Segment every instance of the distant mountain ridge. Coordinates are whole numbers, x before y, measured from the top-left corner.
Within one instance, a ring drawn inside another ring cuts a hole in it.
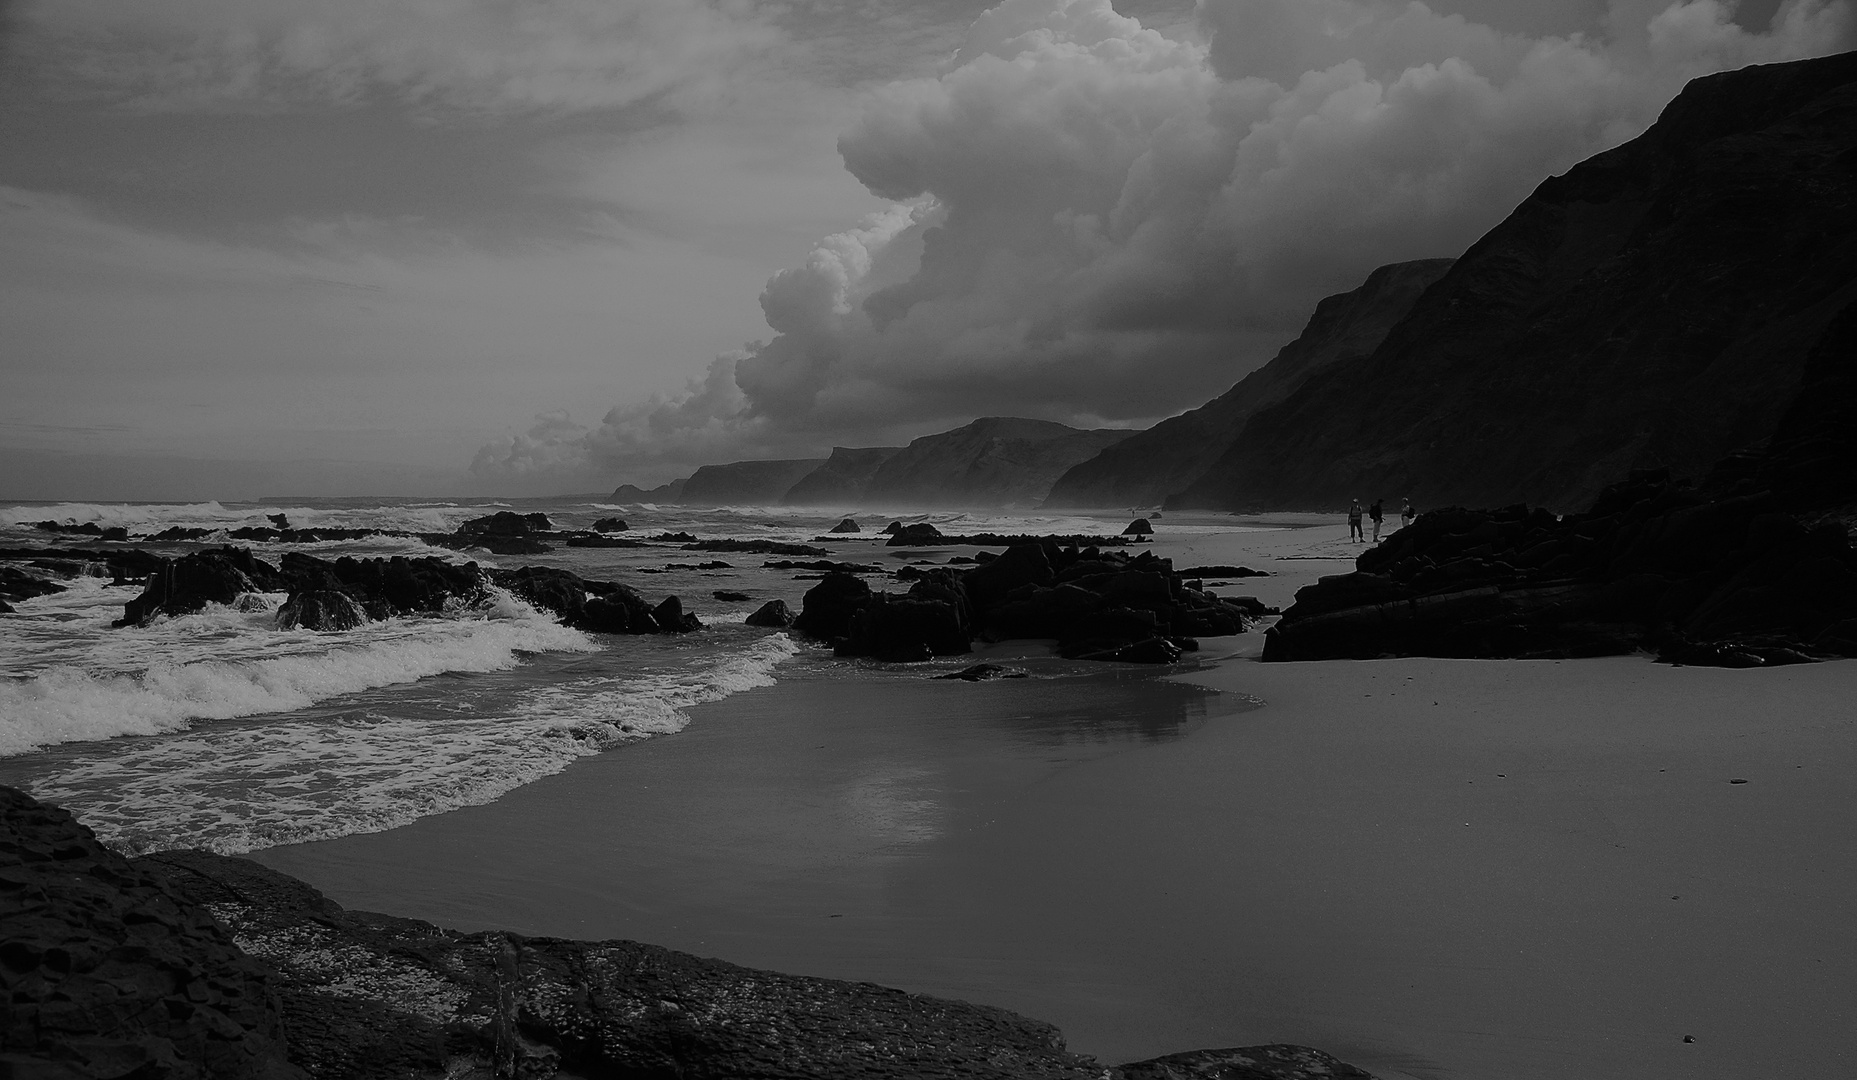
[[[1367,358],[1319,372],[1286,399],[1254,414],[1226,453],[1167,506],[1230,509],[1331,508],[1359,498],[1412,496],[1422,505],[1497,506],[1522,502],[1572,511],[1633,469],[1668,468],[1677,476],[1701,477],[1728,454],[1761,448],[1778,436],[1798,453],[1848,452],[1851,411],[1804,400],[1827,391],[1849,398],[1851,344],[1837,345],[1857,301],[1857,53],[1708,75],[1691,82],[1642,136],[1551,178],[1462,256]]]
[[[835,448],[830,458],[747,461],[703,466],[688,478],[650,490],[624,484],[613,493],[615,501],[675,503],[685,505],[812,505],[924,507],[997,507],[1035,504],[1044,499],[1053,482],[1073,465],[1134,434],[1122,429],[1083,430],[1048,421],[986,416],[954,430],[918,438],[905,447]]]
[[[1045,503],[1053,507],[1118,507],[1159,505],[1167,496],[1190,488],[1230,448],[1256,411],[1281,401],[1323,369],[1365,358],[1410,310],[1422,292],[1450,269],[1452,259],[1427,259],[1378,267],[1359,288],[1322,299],[1299,337],[1281,349],[1274,359],[1204,406],[1165,420],[1113,445],[1061,475]]]

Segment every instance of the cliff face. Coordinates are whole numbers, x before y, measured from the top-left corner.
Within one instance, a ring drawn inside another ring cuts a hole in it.
[[[1141,431],[1068,470],[1054,485],[1045,505],[1056,507],[1115,507],[1157,504],[1171,494],[1190,488],[1233,444],[1253,414],[1288,397],[1316,373],[1336,364],[1358,361],[1378,347],[1392,327],[1409,313],[1419,296],[1452,266],[1452,259],[1431,259],[1388,265],[1375,270],[1359,288],[1321,300],[1301,334],[1270,361],[1210,403]]]
[[[1576,510],[1629,470],[1666,467],[1679,476],[1700,476],[1727,454],[1762,446],[1779,433],[1795,454],[1820,462],[1850,445],[1809,388],[1849,393],[1849,348],[1834,341],[1857,295],[1857,53],[1713,75],[1690,83],[1646,134],[1548,181],[1460,259],[1364,361],[1327,367],[1280,403],[1257,412],[1225,454],[1170,506],[1308,508],[1410,494],[1421,506],[1529,503]]]
[[[1134,434],[1124,430],[1082,430],[1051,422],[1007,417],[985,417],[961,428],[917,439],[883,463],[868,483],[864,502],[874,505],[939,506],[1000,506],[1042,501],[1058,477],[1074,466]]]
[[[816,469],[799,480],[785,495],[781,501],[787,505],[810,506],[847,506],[860,504],[872,478],[881,466],[901,451],[899,447],[852,448],[834,447],[830,457]]]
[[[703,466],[685,481],[677,502],[687,505],[778,505],[786,493],[801,479],[825,463],[825,459],[789,459],[785,460],[755,460]]]

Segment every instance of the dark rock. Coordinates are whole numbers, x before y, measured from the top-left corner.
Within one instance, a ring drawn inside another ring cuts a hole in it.
[[[684,612],[679,598],[673,594],[651,610],[653,620],[662,631],[668,633],[684,633],[701,629],[703,625],[695,614]]]
[[[830,551],[815,546],[757,539],[749,540],[731,539],[696,541],[692,537],[690,542],[684,542],[683,547],[687,550],[697,550],[717,552],[734,552],[811,557],[821,557],[831,555]]]
[[[280,513],[266,515],[268,520],[272,522],[275,527],[280,530],[291,530],[291,525],[286,514]]]
[[[4,600],[0,600],[0,614],[16,613],[16,610]]]
[[[775,560],[762,563],[764,568],[786,570],[807,570],[830,573],[834,572],[859,574],[882,573],[884,569],[880,566],[823,560],[806,561]]]
[[[288,586],[286,580],[270,565],[254,558],[248,550],[225,547],[213,551],[193,553],[178,559],[164,560],[152,571],[143,593],[126,604],[123,618],[116,621],[115,626],[141,625],[159,615],[173,616],[198,612],[213,603],[231,605],[244,593],[284,591]]]
[[[596,520],[592,526],[593,530],[600,533],[620,532],[629,530],[629,524],[623,519],[616,517],[607,517]]]
[[[507,510],[468,520],[458,527],[457,532],[461,534],[472,534],[495,537],[525,536],[533,532],[552,530],[553,524],[544,513],[520,514]]]
[[[579,532],[564,535],[562,539],[566,546],[584,548],[638,548],[648,546],[644,541],[617,537],[595,533]]]
[[[583,606],[577,628],[590,632],[643,634],[659,632],[659,628],[648,603],[639,593],[627,586],[604,582],[586,582],[589,594]]]
[[[751,601],[752,597],[748,594],[735,591],[719,590],[712,592],[714,599],[724,602],[744,602]]]
[[[813,637],[829,641],[846,636],[849,632],[853,616],[870,601],[873,595],[869,586],[861,578],[845,573],[829,573],[803,596],[801,614],[793,622],[794,629]]]
[[[850,518],[845,518],[836,525],[832,527],[829,531],[835,534],[851,534],[860,533],[861,530],[856,521]]]
[[[1154,531],[1151,522],[1146,518],[1138,518],[1133,521],[1122,531],[1122,535],[1151,535]]]
[[[922,522],[900,527],[892,534],[892,539],[888,542],[888,546],[912,545],[922,545],[942,541],[946,537],[931,523]]]
[[[794,624],[794,617],[783,600],[776,599],[767,602],[745,619],[746,625],[784,629]]]
[[[48,595],[54,595],[66,591],[66,587],[37,576],[29,574],[10,566],[0,566],[0,598],[17,601]]]
[[[893,536],[901,533],[904,527],[897,521],[892,521],[881,530],[884,534]]]
[[[319,589],[293,593],[279,609],[276,616],[276,627],[281,630],[301,628],[319,631],[344,631],[352,629],[367,621],[368,617],[360,604],[345,592]]]
[[[567,570],[539,567],[524,567],[511,571],[491,571],[490,579],[514,595],[538,608],[551,612],[569,626],[581,622],[587,597],[586,583],[577,575]]]
[[[611,494],[611,501],[632,504],[673,504],[679,502],[687,478],[675,480],[651,489],[643,489],[631,484],[622,484]]]
[[[939,680],[959,680],[973,682],[997,679],[1022,679],[1030,676],[1026,671],[989,663],[981,663],[963,669],[957,672],[947,673],[930,677]]]
[[[1119,536],[1096,536],[1084,534],[1012,534],[982,533],[957,535],[927,534],[913,536],[906,531],[892,536],[885,546],[945,546],[958,545],[1007,547],[1017,544],[1046,544],[1072,546],[1119,546],[1131,543],[1130,538]]]
[[[1239,578],[1259,576],[1270,576],[1268,572],[1242,566],[1226,565],[1208,565],[1191,567],[1178,571],[1181,576],[1189,578]]]
[[[172,526],[145,537],[148,541],[161,542],[187,541],[201,539],[211,535],[214,530],[200,527],[190,527]]]
[[[0,787],[0,966],[8,1000],[0,1016],[0,1070],[13,1077],[84,1078],[150,1077],[243,1080],[298,1080],[305,1075],[287,1060],[283,1011],[272,976],[244,954],[205,908],[179,897],[156,875],[107,850],[64,810],[39,803],[13,788]]]
[[[939,656],[964,654],[971,651],[970,639],[955,604],[947,600],[913,596],[899,597],[877,593],[853,615],[844,640],[837,647],[837,654],[843,656],[866,656],[889,662],[912,662]]]
[[[1064,649],[1061,654],[1069,658],[1132,663],[1169,664],[1178,662],[1182,654],[1182,645],[1173,640],[1156,636],[1125,644],[1107,644],[1101,641],[1089,641]]]
[[[1305,1047],[1285,1044],[1269,1045],[1180,1053],[1122,1065],[1111,1073],[1112,1080],[1374,1080],[1371,1074],[1320,1051]]]

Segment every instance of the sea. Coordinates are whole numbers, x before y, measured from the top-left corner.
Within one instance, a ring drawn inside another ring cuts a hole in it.
[[[486,602],[433,616],[389,619],[337,634],[275,626],[283,595],[250,594],[237,603],[138,627],[112,628],[141,586],[114,585],[101,564],[62,582],[65,592],[15,603],[16,613],[0,615],[0,781],[71,809],[109,845],[127,854],[196,846],[228,854],[401,826],[422,817],[489,801],[583,759],[684,729],[695,706],[788,678],[861,678],[883,665],[842,660],[794,634],[744,624],[765,600],[782,599],[796,612],[813,581],[805,572],[764,565],[788,557],[693,551],[670,542],[638,548],[554,548],[546,554],[503,556],[434,548],[415,538],[378,535],[350,541],[293,544],[231,541],[225,533],[284,514],[292,527],[450,532],[468,519],[504,509],[545,513],[558,529],[590,528],[597,519],[620,516],[634,539],[681,531],[702,540],[761,539],[826,547],[832,559],[886,567],[948,560],[951,552],[883,547],[886,522],[930,522],[946,533],[1117,533],[1128,516],[947,512],[890,516],[831,509],[622,504],[586,496],[549,499],[471,500],[349,498],[187,503],[0,503],[0,547],[111,548],[125,545],[40,530],[39,521],[127,528],[133,546],[172,556],[234,542],[273,562],[289,549],[324,557],[433,556],[492,567],[549,566],[633,586],[652,603],[675,594],[705,625],[687,635],[614,636],[583,633],[495,588]],[[197,541],[158,544],[134,540],[174,526],[215,530]],[[865,531],[849,538],[828,532],[851,513]],[[1037,676],[1064,677],[1068,663],[1051,660]]]

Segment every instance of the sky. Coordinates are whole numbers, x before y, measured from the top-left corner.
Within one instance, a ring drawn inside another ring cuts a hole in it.
[[[1295,335],[1320,297],[1352,288],[1384,262],[1458,254],[1551,175],[1641,132],[1690,77],[1857,47],[1854,0],[1126,0],[212,0],[0,0],[0,497],[87,500],[418,494],[542,495],[657,483],[716,460],[824,455],[834,445],[894,445],[986,415],[1034,416],[1084,426],[1144,426],[1221,393]]]

